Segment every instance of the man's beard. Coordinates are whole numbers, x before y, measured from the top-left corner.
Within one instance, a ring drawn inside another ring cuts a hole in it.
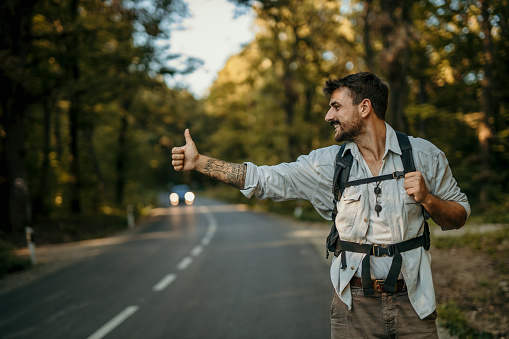
[[[363,128],[363,124],[362,120],[358,115],[354,115],[351,120],[340,124],[339,129],[340,127],[340,133],[338,134],[335,133],[335,137],[334,137],[337,142],[350,141],[355,141],[358,136],[362,134]]]

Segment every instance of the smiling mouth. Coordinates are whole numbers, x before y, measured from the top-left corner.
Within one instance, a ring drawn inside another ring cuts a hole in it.
[[[334,121],[330,123],[333,128],[335,129],[340,126],[340,123],[338,121]]]

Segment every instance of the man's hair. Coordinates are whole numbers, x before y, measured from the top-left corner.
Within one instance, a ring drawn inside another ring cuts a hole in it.
[[[327,80],[323,89],[323,93],[330,97],[338,88],[348,88],[352,98],[353,105],[358,105],[365,99],[369,99],[376,115],[380,119],[385,120],[389,90],[388,85],[381,79],[374,74],[369,72],[362,72],[353,74],[340,78]]]

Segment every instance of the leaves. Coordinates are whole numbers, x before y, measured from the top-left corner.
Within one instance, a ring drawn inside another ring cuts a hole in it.
[[[20,22],[31,25],[1,25],[2,38],[0,42],[1,76],[9,89],[2,94],[1,128],[3,141],[7,135],[15,142],[2,142],[0,157],[2,168],[0,190],[4,201],[11,201],[8,186],[11,180],[27,174],[30,186],[34,204],[35,217],[48,214],[66,214],[74,198],[82,201],[81,213],[90,214],[99,213],[102,205],[123,204],[125,195],[129,197],[127,203],[148,204],[146,191],[164,185],[170,178],[168,150],[176,143],[167,136],[196,117],[180,107],[200,113],[197,102],[187,91],[170,91],[162,81],[162,74],[172,75],[181,72],[190,72],[201,64],[198,59],[183,59],[185,68],[173,69],[166,66],[166,59],[181,57],[161,53],[159,39],[169,37],[171,23],[186,15],[186,6],[180,1],[159,0],[149,5],[146,1],[44,0],[30,2],[11,0],[1,7],[2,23],[13,23],[12,18],[21,18]],[[15,204],[3,206],[1,228],[6,231],[17,230],[31,222],[30,217],[16,212],[16,208],[27,211],[31,209],[25,200],[18,200]],[[11,148],[27,147],[29,152],[17,152]],[[8,158],[9,154],[20,155],[14,161]],[[74,212],[80,211],[80,205],[75,205]]]
[[[205,103],[207,114],[222,119],[212,136],[212,154],[233,161],[250,160],[260,164],[272,164],[293,160],[315,148],[330,145],[332,132],[322,119],[327,109],[327,101],[319,91],[327,78],[342,76],[368,68],[387,79],[391,88],[389,103],[388,120],[394,127],[431,140],[446,152],[456,177],[475,208],[479,208],[480,187],[486,187],[488,199],[493,199],[501,191],[508,190],[507,152],[508,148],[508,104],[506,72],[509,63],[507,59],[507,15],[509,11],[507,1],[476,2],[468,1],[441,1],[399,2],[380,0],[337,2],[308,0],[296,3],[291,1],[237,1],[242,5],[251,5],[257,16],[258,33],[256,39],[229,60],[215,82]],[[485,44],[487,37],[482,27],[488,20],[490,24],[493,43],[491,47]],[[488,54],[493,55],[491,77],[485,70]],[[484,115],[479,115],[488,109],[481,102],[491,102],[492,109]],[[487,150],[481,147],[481,137],[489,143]],[[488,80],[491,90],[483,90]],[[492,136],[481,131],[492,131]]]

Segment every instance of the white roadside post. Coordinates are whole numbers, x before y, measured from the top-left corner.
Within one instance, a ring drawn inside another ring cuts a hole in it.
[[[134,215],[133,213],[134,209],[132,204],[129,204],[127,207],[127,225],[129,229],[133,229],[135,225]]]
[[[33,266],[34,266],[38,263],[37,262],[34,239],[33,235],[34,231],[31,227],[25,227],[25,230],[28,248],[29,249],[30,259]]]

